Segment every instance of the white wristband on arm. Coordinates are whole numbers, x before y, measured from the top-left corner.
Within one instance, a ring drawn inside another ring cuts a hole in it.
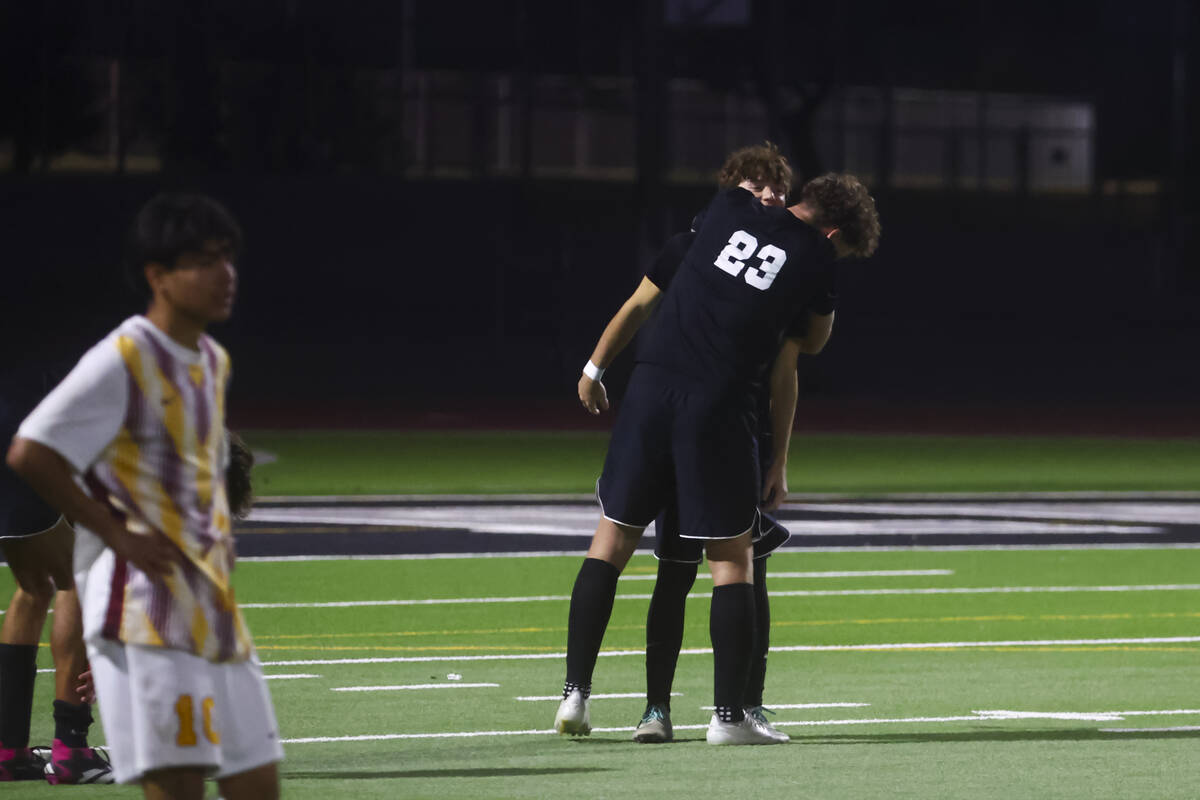
[[[583,369],[583,374],[593,380],[600,381],[606,369],[596,366],[590,359],[588,361]]]

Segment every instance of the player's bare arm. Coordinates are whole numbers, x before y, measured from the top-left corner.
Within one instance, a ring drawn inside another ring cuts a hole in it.
[[[639,285],[606,326],[590,358],[590,363],[601,370],[605,369],[628,344],[649,316],[661,298],[663,292],[650,280],[644,277]],[[609,408],[606,390],[598,375],[594,378],[585,373],[580,379],[578,386],[578,396],[585,409],[594,415]]]
[[[83,492],[73,480],[71,466],[58,452],[40,442],[16,436],[8,452],[7,465],[30,484],[46,502],[77,524],[89,529],[120,557],[132,563],[141,570],[149,574],[165,573],[176,558],[175,548],[160,534],[140,535],[130,532],[106,507]]]
[[[809,337],[802,338],[788,338],[784,340],[773,366],[770,377],[770,409],[774,448],[773,460],[764,479],[762,505],[764,510],[776,510],[783,502],[787,496],[786,464],[798,394],[797,359]]]
[[[815,355],[821,352],[831,336],[834,319],[834,312],[823,315],[816,314],[810,312],[808,318],[807,333],[800,341],[800,353],[808,355]]]

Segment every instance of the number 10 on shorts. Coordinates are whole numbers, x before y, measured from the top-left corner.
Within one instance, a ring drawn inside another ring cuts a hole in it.
[[[175,708],[179,721],[179,729],[176,744],[181,747],[197,746],[198,738],[195,723],[195,706],[192,695],[188,694],[179,695]],[[202,731],[207,741],[215,745],[220,744],[220,736],[212,727],[212,710],[214,706],[214,701],[212,697],[204,697],[201,703]]]

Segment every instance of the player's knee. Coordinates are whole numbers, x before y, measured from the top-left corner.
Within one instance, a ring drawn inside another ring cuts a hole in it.
[[[622,570],[635,550],[644,529],[617,524],[607,519],[601,519],[588,552],[588,557],[600,559],[612,564]]]
[[[268,764],[218,781],[223,800],[279,800],[280,790],[277,764]]]
[[[752,551],[749,535],[745,534],[734,539],[710,541],[707,546],[708,559],[714,582],[716,586],[732,583],[753,583]]]
[[[14,594],[11,611],[18,610],[22,613],[46,613],[55,595],[55,585],[49,574],[43,570],[35,569],[14,569],[13,573],[18,585],[18,591]]]

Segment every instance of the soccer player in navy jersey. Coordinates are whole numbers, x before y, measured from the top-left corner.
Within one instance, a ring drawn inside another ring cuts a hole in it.
[[[762,205],[750,181],[718,193],[700,219],[694,240],[662,299],[659,316],[640,350],[597,489],[603,515],[573,589],[568,628],[567,676],[554,727],[561,733],[584,734],[590,732],[589,701],[592,674],[615,595],[617,578],[633,552],[646,525],[673,501],[679,510],[679,538],[703,541],[714,583],[709,627],[714,653],[714,714],[705,737],[710,744],[769,744],[785,740],[745,712],[744,703],[756,623],[751,540],[758,523],[760,496],[783,495],[782,470],[769,470],[765,483],[760,480],[755,439],[755,403],[785,336],[831,282],[835,258],[871,255],[878,244],[879,225],[872,198],[853,176],[828,174],[804,185],[799,202],[787,209]],[[593,413],[608,406],[601,371],[628,342],[633,332],[609,324],[586,367],[579,388],[581,402]]]
[[[798,391],[797,360],[800,354],[815,355],[822,350],[831,332],[836,298],[832,281],[786,331],[767,384],[759,391],[757,400],[759,468],[764,480],[760,521],[753,540],[753,579],[756,615],[755,638],[744,708],[764,729],[784,742],[790,737],[771,726],[763,704],[770,621],[769,599],[766,591],[767,557],[790,538],[790,532],[767,512],[777,509],[786,497],[786,462]],[[679,537],[679,510],[671,503],[655,521],[657,577],[647,616],[646,659],[647,706],[632,738],[641,743],[671,742],[670,693],[683,634],[686,599],[694,583],[704,550],[699,540]],[[749,180],[748,188],[764,205],[782,207],[791,181],[791,166],[774,145],[769,143],[732,152],[717,176],[719,185],[728,188]],[[622,307],[612,324],[640,326],[643,312],[654,306],[673,277],[696,235],[693,230],[673,236],[645,274],[647,304],[633,302]]]

